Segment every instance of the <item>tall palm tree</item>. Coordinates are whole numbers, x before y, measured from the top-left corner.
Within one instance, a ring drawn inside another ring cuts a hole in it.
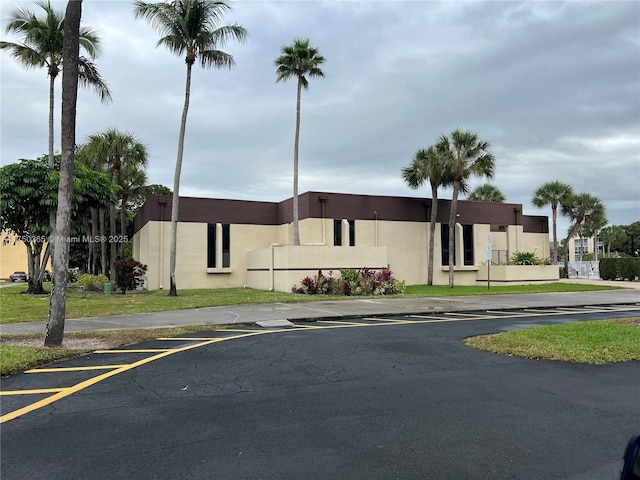
[[[185,96],[180,128],[173,190],[171,222],[170,277],[169,296],[178,296],[175,276],[176,264],[177,230],[179,199],[179,186],[183,155],[186,124],[190,96],[192,67],[198,61],[203,68],[232,68],[235,64],[232,56],[220,50],[230,40],[245,41],[247,34],[246,30],[238,24],[218,26],[224,13],[231,11],[231,7],[224,1],[204,0],[174,0],[169,2],[147,3],[140,0],[136,0],[134,14],[136,18],[142,18],[148,21],[154,26],[161,36],[156,46],[164,46],[177,55],[184,55],[187,68]]]
[[[562,214],[569,218],[572,223],[569,229],[565,243],[565,248],[564,265],[565,273],[568,273],[569,251],[569,240],[574,237],[583,223],[592,215],[599,215],[604,213],[604,206],[599,198],[588,193],[572,194],[561,206],[561,210]]]
[[[58,189],[58,201],[57,205],[54,238],[64,238],[69,237],[71,224],[71,205],[73,196],[74,180],[74,157],[76,145],[75,139],[77,99],[80,40],[80,25],[82,8],[81,1],[69,1],[66,9],[63,48],[63,58],[68,64],[63,73],[62,88],[61,140],[62,156]],[[60,347],[63,341],[66,309],[66,289],[69,261],[69,242],[61,242],[54,250],[53,263],[53,284],[50,298],[49,309],[44,345],[51,347]]]
[[[455,257],[454,253],[455,230],[457,211],[457,204],[459,192],[464,188],[466,182],[472,177],[481,177],[492,178],[495,170],[495,159],[490,150],[490,142],[479,139],[476,132],[455,129],[449,137],[442,135],[436,145],[437,150],[445,157],[445,164],[452,181],[453,189],[449,220],[449,287],[454,288],[454,269]]]
[[[8,50],[13,57],[27,69],[34,68],[46,67],[49,78],[49,135],[48,142],[49,166],[54,167],[54,84],[63,66],[63,50],[64,14],[54,9],[49,1],[37,1],[36,4],[43,10],[40,17],[27,8],[16,7],[8,12],[8,22],[6,28],[6,33],[13,33],[20,37],[21,43],[10,42],[4,41],[0,42],[0,48]],[[92,87],[98,94],[103,102],[111,101],[111,93],[106,83],[101,76],[96,66],[92,61],[100,53],[100,43],[99,38],[93,29],[80,27],[79,38],[80,48],[90,57],[78,56],[78,71],[79,83],[84,86]]]
[[[431,199],[432,197],[430,220],[428,262],[428,277],[427,281],[428,285],[433,285],[433,265],[435,233],[437,219],[438,205],[438,187],[451,185],[450,179],[446,174],[445,166],[443,157],[434,146],[430,146],[426,149],[422,149],[418,150],[410,164],[402,169],[402,176],[404,180],[410,188],[415,189],[419,188],[428,180],[431,187]]]
[[[606,207],[599,200],[590,213],[585,219],[583,223],[583,226],[587,234],[586,237],[593,237],[593,243],[594,261],[598,261],[598,238],[600,230],[606,226],[608,222],[606,214]]]
[[[544,184],[537,189],[532,200],[532,204],[538,208],[542,208],[548,205],[551,206],[552,212],[553,244],[552,262],[557,264],[558,256],[557,221],[557,215],[558,207],[567,201],[573,194],[573,190],[571,186],[565,183],[558,181],[552,181]]]
[[[295,77],[297,82],[296,125],[294,145],[294,169],[293,204],[294,245],[300,245],[299,226],[298,193],[298,162],[300,118],[301,92],[303,88],[307,91],[309,83],[307,78],[323,78],[324,74],[320,67],[325,61],[324,57],[320,55],[318,49],[310,46],[310,40],[297,38],[291,45],[281,47],[281,56],[275,60],[277,78],[276,82],[284,81]]]
[[[131,133],[121,132],[114,128],[108,129],[88,136],[84,152],[88,157],[96,159],[95,162],[110,165],[112,172],[112,183],[120,185],[120,172],[122,168],[147,167],[148,157],[146,146],[142,143]],[[109,278],[115,283],[115,264],[117,253],[117,241],[110,241]],[[113,202],[110,207],[110,237],[114,240],[117,235],[116,224],[115,205]]]
[[[467,199],[470,201],[478,201],[496,203],[504,203],[506,199],[504,195],[498,187],[490,183],[486,183],[477,187],[468,195]]]

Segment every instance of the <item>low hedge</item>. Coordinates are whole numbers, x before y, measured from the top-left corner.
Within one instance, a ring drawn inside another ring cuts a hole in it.
[[[626,280],[633,281],[640,278],[640,258],[636,257],[623,257],[619,258],[600,258],[599,263],[600,277],[604,280]]]

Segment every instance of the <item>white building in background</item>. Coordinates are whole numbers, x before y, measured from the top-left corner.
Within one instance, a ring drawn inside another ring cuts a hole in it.
[[[432,201],[426,198],[362,195],[321,192],[308,192],[299,196],[301,246],[293,246],[292,215],[292,199],[276,202],[180,197],[176,279],[181,289],[249,286],[256,289],[288,291],[305,276],[313,276],[320,270],[337,272],[342,268],[390,268],[396,277],[409,284],[424,284],[427,280],[429,224]],[[548,217],[524,215],[520,204],[459,201],[454,248],[456,285],[473,285],[487,280],[488,239],[492,240],[492,280],[506,282],[554,281],[558,279],[558,267],[529,269],[517,278],[498,278],[498,266],[516,252],[535,252],[541,258],[549,257]],[[133,256],[149,267],[147,273],[149,289],[169,288],[171,196],[151,196],[136,215]],[[434,246],[434,284],[448,285],[448,220],[451,201],[439,199]]]
[[[594,260],[593,252],[594,254],[594,237],[585,238],[575,237],[569,240],[569,263],[579,262],[584,260],[584,254],[590,254],[589,260]],[[597,247],[598,257],[604,253],[604,247],[602,242],[598,236],[596,245]]]

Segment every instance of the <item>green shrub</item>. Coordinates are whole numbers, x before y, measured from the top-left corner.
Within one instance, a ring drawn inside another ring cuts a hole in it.
[[[542,265],[543,263],[541,259],[536,256],[534,252],[522,252],[516,251],[512,256],[509,263],[513,265]]]
[[[130,290],[135,290],[140,283],[141,282],[140,277],[144,275],[147,270],[147,266],[131,258],[119,260],[115,261],[116,273],[116,284],[118,288],[120,288],[122,294],[125,294],[127,289]]]
[[[640,277],[640,258],[634,257],[622,257],[620,258],[608,257],[606,258],[601,258],[599,262],[600,272],[600,277],[604,280],[627,280],[634,281]]]
[[[79,286],[85,287],[85,290],[102,292],[104,289],[104,284],[110,280],[104,275],[100,275],[82,274],[76,282],[76,285]]]

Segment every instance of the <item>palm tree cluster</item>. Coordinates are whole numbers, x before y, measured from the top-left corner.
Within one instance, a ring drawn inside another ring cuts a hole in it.
[[[569,251],[569,240],[582,231],[588,236],[593,236],[595,260],[597,260],[597,239],[599,230],[607,225],[606,208],[599,198],[589,193],[575,193],[571,185],[556,180],[544,183],[535,192],[531,203],[539,209],[549,205],[552,210],[553,240],[552,263],[558,263],[558,244],[557,233],[558,207],[564,216],[568,217],[571,222],[565,242],[564,271],[568,273]]]
[[[479,138],[476,132],[455,129],[449,136],[443,134],[435,144],[425,149],[419,149],[411,163],[402,170],[402,177],[410,188],[418,188],[428,181],[431,187],[432,195],[429,241],[428,264],[428,284],[433,285],[433,266],[435,229],[436,225],[439,187],[452,187],[453,191],[449,217],[449,256],[448,260],[449,272],[449,287],[453,288],[455,259],[454,246],[458,196],[461,191],[465,193],[468,189],[468,180],[473,177],[481,177],[492,178],[495,170],[495,159],[490,150],[490,143]]]

